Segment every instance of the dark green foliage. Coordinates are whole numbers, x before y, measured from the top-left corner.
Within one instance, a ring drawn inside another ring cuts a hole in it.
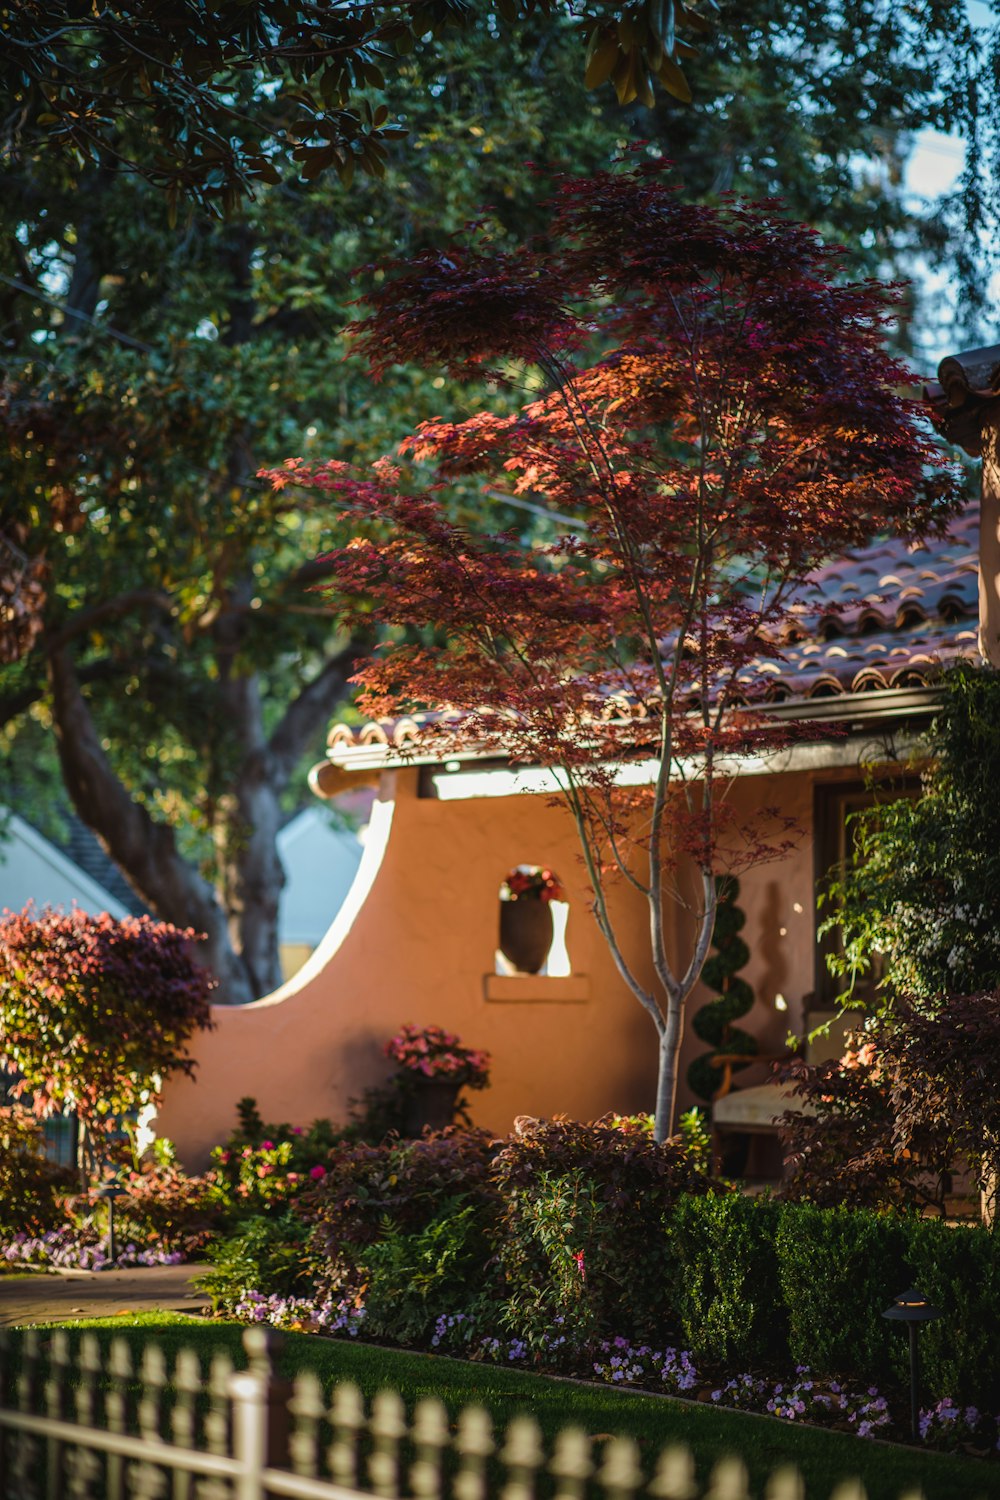
[[[706,987],[717,992],[718,998],[701,1006],[692,1018],[692,1030],[713,1050],[695,1058],[688,1068],[687,1081],[693,1091],[706,1101],[713,1098],[721,1083],[721,1073],[710,1060],[717,1053],[736,1053],[751,1057],[758,1051],[756,1038],[732,1024],[750,1010],[754,1002],[754,993],[748,982],[738,977],[738,972],[749,960],[750,950],[739,934],[745,924],[745,915],[738,905],[739,883],[733,876],[717,879],[718,904],[712,938],[716,953],[710,955],[702,970],[701,981]],[[736,1065],[733,1071],[740,1071],[743,1065]]]
[[[552,1331],[555,1317],[571,1320],[584,1336],[593,1332],[654,1337],[662,1333],[667,1315],[666,1276],[669,1257],[664,1229],[679,1195],[705,1193],[714,1185],[676,1141],[657,1144],[639,1122],[603,1120],[588,1124],[559,1119],[532,1124],[507,1141],[495,1160],[492,1176],[502,1204],[498,1253],[507,1282],[507,1319],[514,1333],[536,1343]]]
[[[924,744],[932,763],[924,775],[921,798],[884,802],[852,819],[858,853],[844,879],[830,881],[828,927],[841,925],[844,949],[829,962],[844,977],[868,971],[875,954],[884,955],[887,995],[906,994],[930,1007],[943,996],[993,990],[1000,984],[1000,929],[996,921],[996,896],[1000,880],[1000,672],[966,662],[953,667],[945,677],[945,699]]]
[[[1000,1409],[1000,1341],[996,1335],[1000,1305],[1000,1237],[979,1227],[950,1226],[933,1220],[915,1223],[909,1231],[907,1259],[912,1283],[919,1287],[944,1314],[940,1321],[924,1324],[919,1333],[923,1384],[937,1397],[947,1394],[959,1403],[972,1403],[991,1413]],[[897,1349],[897,1361],[905,1356]]]
[[[302,1295],[308,1291],[311,1283],[311,1271],[307,1248],[310,1228],[296,1214],[288,1213],[279,1219],[256,1217],[247,1220],[236,1233],[215,1243],[212,1248],[212,1269],[199,1278],[198,1283],[212,1299],[214,1308],[231,1308],[248,1292],[261,1290],[286,1296]]]
[[[782,1297],[787,1310],[789,1354],[793,1363],[807,1365],[818,1376],[853,1376],[878,1382],[892,1377],[894,1344],[881,1313],[907,1284],[907,1247],[916,1222],[891,1215],[841,1209],[823,1209],[807,1204],[784,1205],[777,1226],[775,1249]]]
[[[680,1330],[681,1342],[694,1356],[738,1371],[765,1361],[787,1361],[787,1316],[782,1297],[775,1240],[782,1208],[768,1199],[714,1194],[704,1197],[682,1197],[671,1217],[665,1245],[673,1313]]]
[[[468,1314],[472,1305],[480,1299],[488,1281],[498,1279],[491,1245],[485,1233],[481,1206],[457,1198],[445,1200],[436,1216],[423,1227],[410,1233],[402,1232],[387,1218],[380,1239],[366,1247],[360,1259],[366,1279],[364,1298],[366,1335],[404,1344],[425,1344],[430,1341],[437,1318],[450,1314]]]
[[[369,1280],[369,1251],[372,1246],[386,1276],[394,1255],[403,1264],[409,1255],[428,1256],[428,1241],[419,1241],[439,1219],[446,1201],[454,1213],[470,1208],[461,1239],[471,1245],[474,1235],[488,1235],[496,1218],[497,1197],[488,1175],[495,1144],[486,1132],[452,1130],[420,1140],[390,1140],[383,1145],[343,1144],[330,1157],[327,1174],[305,1198],[304,1209],[312,1225],[312,1250],[323,1285],[342,1293],[352,1292]],[[454,1305],[463,1306],[478,1292],[486,1268],[482,1257],[476,1264],[469,1257],[461,1262],[472,1279],[465,1287],[454,1276]],[[385,1259],[381,1247],[387,1237],[399,1237],[401,1242]],[[401,1241],[413,1236],[417,1238],[409,1247]]]

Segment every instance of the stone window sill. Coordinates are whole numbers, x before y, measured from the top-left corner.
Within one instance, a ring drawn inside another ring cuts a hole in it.
[[[590,998],[590,975],[582,974],[555,976],[519,974],[508,975],[488,974],[483,976],[484,1000],[495,1003],[568,1004],[586,1003]]]

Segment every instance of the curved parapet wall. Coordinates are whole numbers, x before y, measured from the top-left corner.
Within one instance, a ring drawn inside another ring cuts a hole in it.
[[[639,1109],[652,1100],[656,1050],[651,1024],[621,983],[589,912],[575,830],[567,814],[541,797],[522,795],[446,801],[418,797],[416,770],[386,772],[355,884],[326,937],[301,970],[277,992],[251,1005],[213,1008],[214,1029],[195,1038],[196,1077],[169,1082],[156,1130],[176,1143],[181,1160],[191,1168],[204,1165],[209,1150],[232,1130],[239,1098],[253,1096],[266,1120],[304,1124],[317,1117],[345,1120],[351,1100],[388,1075],[383,1045],[403,1022],[442,1024],[493,1055],[492,1088],[469,1098],[476,1121],[505,1132],[517,1114],[594,1116],[608,1109]],[[522,862],[557,867],[569,893],[568,945],[573,974],[556,976],[497,975],[498,892],[505,873]]]
[[[184,1165],[198,1169],[235,1124],[237,1100],[252,1095],[266,1120],[303,1125],[320,1116],[343,1122],[351,1100],[389,1075],[384,1043],[405,1022],[443,1025],[493,1056],[491,1087],[468,1096],[474,1121],[504,1134],[518,1115],[594,1118],[609,1110],[631,1112],[652,1107],[658,1046],[652,1023],[620,978],[588,907],[588,890],[573,823],[565,809],[547,796],[513,793],[484,778],[468,796],[421,797],[415,767],[384,773],[365,855],[345,906],[307,965],[276,993],[248,1006],[213,1008],[214,1029],[195,1038],[196,1076],[170,1080],[156,1129],[175,1142]],[[786,861],[746,872],[741,895],[751,956],[746,973],[759,998],[746,1024],[768,1050],[779,1050],[788,1024],[799,1025],[798,1000],[813,984],[812,848],[808,836]],[[567,962],[553,975],[498,974],[499,889],[505,875],[517,865],[542,865],[558,871],[568,897]],[[648,914],[644,902],[622,881],[611,900],[622,945],[634,955],[648,950]],[[813,775],[806,773],[767,777],[767,799],[793,816],[804,833],[810,829]],[[731,801],[756,806],[762,791],[761,779],[751,775],[734,787]],[[674,942],[685,952],[683,906],[671,903]],[[773,1008],[777,991],[789,996],[789,1015]],[[681,1073],[699,1045],[693,1035],[686,1043]],[[692,1010],[708,996],[695,992]]]

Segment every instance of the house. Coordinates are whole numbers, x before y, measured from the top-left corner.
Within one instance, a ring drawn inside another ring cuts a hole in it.
[[[75,905],[90,912],[106,911],[118,919],[144,910],[93,834],[76,818],[66,818],[65,836],[57,843],[12,811],[4,816],[0,846],[0,910],[20,911],[30,901],[39,909],[47,905],[68,910]]]
[[[442,762],[421,740],[420,724],[408,721],[331,730],[327,757],[311,774],[320,798],[367,786],[377,789],[366,845],[354,884],[322,942],[297,974],[276,993],[248,1006],[214,1009],[215,1029],[196,1040],[197,1075],[170,1082],[157,1125],[192,1167],[230,1130],[239,1097],[254,1096],[265,1118],[301,1123],[318,1116],[344,1119],[350,1100],[388,1074],[382,1046],[403,1022],[442,1024],[493,1055],[491,1087],[469,1099],[474,1121],[504,1131],[519,1114],[584,1118],[651,1107],[658,1051],[652,1025],[623,983],[592,917],[574,828],[545,766],[517,768],[471,751]],[[740,883],[750,961],[742,971],[756,995],[752,1011],[740,1020],[767,1054],[831,1008],[835,995],[816,937],[816,882],[845,852],[845,819],[866,797],[863,766],[899,767],[935,710],[937,676],[948,661],[1000,652],[999,565],[980,579],[979,555],[1000,557],[1000,481],[996,427],[1000,413],[999,347],[943,362],[941,384],[928,389],[942,428],[971,451],[984,451],[983,500],[956,518],[946,539],[918,545],[884,539],[822,568],[783,646],[783,659],[748,666],[769,676],[769,713],[810,725],[811,738],[745,764],[731,790],[732,804],[748,812],[766,802],[793,816],[802,836],[786,859],[749,870]],[[519,865],[549,867],[567,890],[560,961],[535,974],[513,973],[498,957],[499,891],[505,875]],[[645,904],[624,884],[612,896],[623,944],[644,953]],[[686,916],[679,904],[671,910],[672,940],[682,951]],[[681,1060],[681,1072],[703,1045],[688,1031]],[[751,1086],[764,1078],[760,1066],[744,1075]],[[710,996],[694,992],[688,1014]]]
[[[176,1080],[169,1087],[158,1125],[193,1163],[227,1133],[240,1096],[254,1095],[265,1117],[302,1122],[319,1115],[345,1116],[348,1100],[387,1074],[381,1046],[402,1022],[441,1023],[494,1055],[492,1086],[471,1100],[474,1119],[504,1130],[517,1114],[594,1116],[613,1108],[626,1111],[650,1107],[657,1052],[651,1024],[622,983],[587,908],[586,883],[570,818],[551,798],[552,783],[544,768],[519,770],[470,754],[441,764],[421,749],[419,726],[405,722],[331,732],[328,757],[312,774],[321,797],[364,783],[378,786],[368,837],[356,882],[322,943],[294,978],[274,994],[250,1006],[215,1009],[216,1030],[197,1039],[198,1081]],[[862,764],[898,765],[935,709],[935,677],[947,661],[977,652],[977,513],[972,506],[953,525],[949,539],[914,548],[892,540],[831,564],[815,577],[813,612],[770,670],[772,712],[810,721],[818,736],[748,765],[731,793],[748,807],[765,799],[795,816],[803,837],[788,858],[747,872],[740,893],[751,960],[743,972],[755,990],[755,1009],[741,1021],[770,1053],[833,998],[816,943],[815,880],[843,854],[845,818],[865,796]],[[554,869],[568,892],[564,972],[504,973],[497,959],[500,884],[519,863]],[[622,889],[616,895],[623,929],[641,945],[645,908]],[[681,1069],[703,1044],[688,1036]]]

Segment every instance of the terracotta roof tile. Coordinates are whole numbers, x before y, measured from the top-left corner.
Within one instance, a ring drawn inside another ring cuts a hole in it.
[[[947,537],[914,544],[895,538],[878,540],[861,552],[843,555],[816,571],[774,647],[781,654],[756,657],[738,674],[738,682],[757,698],[763,681],[765,702],[779,702],[928,686],[950,660],[978,655],[978,506],[972,503],[952,523]],[[419,739],[421,723],[439,722],[448,715],[428,715],[353,728],[335,723],[327,740],[334,759],[353,746],[411,747]],[[628,704],[613,698],[607,705],[607,717],[634,712]]]

